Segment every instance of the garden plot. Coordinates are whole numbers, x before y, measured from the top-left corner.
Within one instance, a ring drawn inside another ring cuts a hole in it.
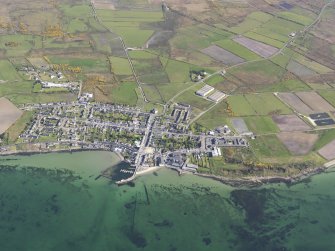
[[[280,130],[280,131],[284,132],[297,131],[305,131],[310,129],[310,127],[302,120],[297,116],[295,115],[274,115],[272,118],[277,125]]]
[[[276,135],[279,139],[293,155],[303,155],[307,154],[312,150],[314,145],[318,139],[318,135],[316,134],[312,134],[301,132],[283,132]]]
[[[226,50],[221,48],[221,47],[214,45],[213,45],[201,50],[204,54],[205,54],[215,59],[216,60],[221,62],[227,65],[232,65],[244,62],[245,60]]]
[[[296,111],[303,114],[312,114],[314,111],[308,106],[298,97],[295,94],[291,93],[278,93],[278,95],[277,95],[282,101],[290,106]]]
[[[317,93],[315,92],[297,92],[296,95],[305,103],[310,107],[311,107],[314,112],[320,112],[331,111],[335,111],[335,108],[331,105]]]
[[[291,60],[289,64],[287,66],[287,70],[288,70],[297,76],[302,77],[310,76],[314,75],[318,74],[317,73],[303,65],[293,60]]]
[[[335,140],[333,140],[333,141],[321,148],[318,152],[318,153],[326,159],[329,160],[335,159]]]
[[[3,97],[4,98],[0,98],[0,134],[4,133],[11,125],[15,123],[15,121],[19,119],[23,113],[21,110],[20,110],[13,104],[7,99]]]
[[[256,41],[242,36],[239,36],[233,39],[233,40],[238,43],[244,46],[250,50],[261,56],[265,58],[267,58],[273,55],[278,52],[278,49],[272,46],[265,44],[261,42]]]

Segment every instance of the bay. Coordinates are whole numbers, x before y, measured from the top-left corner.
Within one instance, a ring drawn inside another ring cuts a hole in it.
[[[247,188],[232,188],[216,181],[189,175],[179,176],[174,172],[163,168],[155,172],[138,177],[133,186],[117,186],[107,179],[103,178],[96,179],[102,170],[110,167],[115,169],[120,163],[116,154],[108,152],[78,152],[74,153],[55,153],[24,156],[0,156],[0,251],[7,251],[89,250],[99,251],[110,250],[168,250],[242,250],[335,250],[335,224],[334,208],[335,204],[334,187],[335,173],[331,170],[294,185],[272,184],[253,189]]]

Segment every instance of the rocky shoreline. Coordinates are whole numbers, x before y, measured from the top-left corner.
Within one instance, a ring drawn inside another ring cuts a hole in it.
[[[320,167],[315,168],[311,168],[300,173],[300,174],[288,177],[277,176],[259,177],[254,176],[237,178],[217,176],[215,175],[196,173],[194,175],[215,180],[234,187],[258,187],[266,184],[283,183],[290,185],[300,182],[313,176],[322,173],[327,170],[335,166],[335,162],[333,165],[327,166],[326,164]]]

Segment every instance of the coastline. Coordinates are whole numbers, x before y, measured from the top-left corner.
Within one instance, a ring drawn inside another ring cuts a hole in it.
[[[270,176],[266,177],[258,176],[260,177],[254,176],[237,178],[217,176],[215,175],[196,173],[194,175],[215,180],[227,185],[235,187],[241,187],[245,186],[250,187],[258,187],[262,185],[269,184],[280,183],[284,183],[288,185],[292,185],[296,183],[300,182],[313,176],[322,173],[331,168],[335,167],[335,162],[335,161],[331,161],[327,163],[334,162],[330,165],[324,164],[323,166],[304,171],[296,175],[284,177],[282,176]]]
[[[327,170],[331,168],[335,167],[335,159],[324,164],[323,166],[314,168],[309,168],[302,172],[296,175],[284,177],[282,176],[269,176],[265,177],[261,176],[247,176],[238,178],[234,177],[227,177],[208,174],[200,173],[195,173],[183,172],[183,174],[190,174],[205,178],[211,179],[233,187],[258,187],[265,184],[284,183],[288,185],[292,185],[296,183],[300,182],[313,176],[322,173]],[[74,149],[63,149],[41,150],[40,151],[32,150],[16,151],[0,152],[0,156],[11,156],[15,155],[22,156],[27,156],[40,154],[55,153],[71,153],[75,152],[96,151],[108,151],[110,150],[93,148],[92,149],[86,148],[76,148]],[[135,175],[132,180],[134,180],[138,177],[152,172],[160,169],[163,167],[149,167],[144,170],[138,171]],[[120,152],[109,151],[116,154],[120,161],[124,160],[124,158]]]

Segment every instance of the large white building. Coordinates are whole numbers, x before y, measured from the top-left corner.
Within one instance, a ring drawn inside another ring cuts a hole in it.
[[[198,95],[204,97],[211,93],[214,89],[212,86],[206,85],[200,89],[195,93]]]
[[[222,99],[226,97],[226,94],[220,91],[216,91],[208,97],[208,99],[214,102],[218,102],[222,100]]]

